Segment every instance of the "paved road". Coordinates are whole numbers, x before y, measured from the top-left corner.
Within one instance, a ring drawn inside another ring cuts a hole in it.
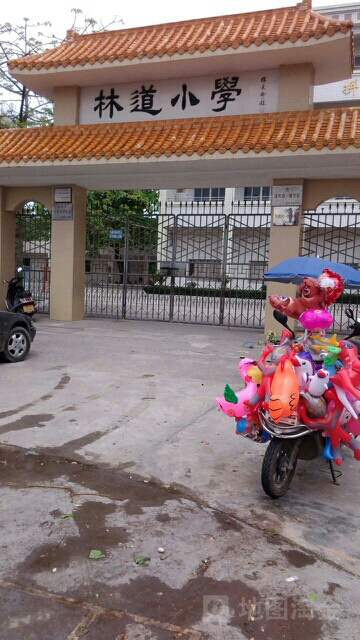
[[[27,361],[13,365],[1,363],[0,464],[1,477],[0,502],[4,516],[1,523],[0,586],[3,614],[0,624],[0,640],[52,640],[82,637],[98,640],[183,638],[293,640],[339,640],[356,637],[359,620],[355,604],[359,572],[359,519],[356,496],[359,485],[359,465],[346,450],[339,486],[333,485],[324,460],[300,463],[290,491],[279,501],[271,501],[262,491],[260,480],[263,446],[234,435],[233,421],[217,410],[213,397],[221,395],[225,381],[239,389],[237,362],[241,355],[259,356],[263,335],[259,332],[193,325],[90,319],[72,323],[56,322],[40,315],[37,320],[38,333]],[[89,558],[90,551],[101,551],[104,558]],[[135,562],[138,556],[151,558],[142,565]]]

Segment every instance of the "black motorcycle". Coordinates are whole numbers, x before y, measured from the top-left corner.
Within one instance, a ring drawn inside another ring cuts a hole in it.
[[[23,286],[23,278],[22,274],[23,270],[20,266],[17,270],[17,275],[9,281],[4,280],[4,282],[8,284],[7,294],[5,300],[7,311],[20,313],[32,317],[36,311],[35,303],[32,294],[29,290],[25,290]]]

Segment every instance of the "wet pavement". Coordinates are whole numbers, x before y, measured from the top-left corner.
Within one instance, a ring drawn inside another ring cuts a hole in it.
[[[0,640],[48,640],[86,638],[93,640],[164,640],[175,638],[207,640],[339,640],[357,637],[359,622],[356,600],[359,570],[359,518],[355,497],[359,486],[359,464],[346,452],[338,487],[331,482],[325,459],[300,463],[289,494],[274,502],[262,492],[260,481],[263,446],[235,436],[232,421],[217,410],[213,397],[221,394],[225,382],[240,387],[236,364],[241,355],[259,356],[263,337],[260,333],[203,326],[93,320],[70,323],[55,322],[40,316],[37,321],[38,333],[27,361],[12,365],[1,363],[0,464]]]

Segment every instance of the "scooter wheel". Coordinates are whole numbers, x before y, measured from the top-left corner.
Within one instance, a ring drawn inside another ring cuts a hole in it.
[[[263,489],[268,496],[275,499],[284,495],[289,488],[294,475],[296,468],[299,449],[299,440],[295,439],[287,440],[274,437],[269,444],[266,451],[263,462],[261,480]]]

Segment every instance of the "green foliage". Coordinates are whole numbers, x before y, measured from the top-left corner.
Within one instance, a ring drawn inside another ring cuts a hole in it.
[[[39,242],[50,241],[51,235],[52,212],[39,202],[30,202],[23,207],[22,213],[17,213],[17,233],[21,235],[21,239],[26,242]]]
[[[106,557],[104,553],[100,550],[92,549],[89,554],[89,558],[94,559],[96,560],[101,559]]]
[[[159,200],[158,191],[149,189],[147,190],[117,190],[95,191],[89,191],[87,199],[88,207],[93,211],[120,211],[125,215],[129,213],[133,214],[148,215],[153,215],[154,208],[158,206]]]
[[[157,230],[158,190],[133,190],[131,191],[89,191],[87,202],[87,222],[86,251],[88,259],[99,257],[101,250],[110,247],[114,247],[115,259],[120,259],[120,251],[125,242],[125,238],[118,240],[110,238],[110,229],[126,229],[126,218],[130,215],[137,219],[139,224],[130,226],[129,246],[143,245],[156,250]],[[39,202],[30,202],[24,206],[22,212],[17,215],[21,238],[25,241],[49,241],[51,237],[52,212]]]
[[[167,277],[167,276],[162,273],[155,270],[153,270],[152,265],[150,265],[149,270],[149,283],[153,285],[155,284],[162,285],[165,281]]]
[[[145,293],[152,294],[159,294],[168,295],[174,291],[175,295],[207,297],[222,297],[234,299],[245,299],[266,300],[266,291],[261,289],[240,289],[236,288],[223,290],[220,288],[202,287],[198,285],[198,288],[188,287],[187,285],[183,286],[175,286],[173,289],[168,285],[163,284],[159,285],[154,284],[154,285],[149,284],[144,286]]]
[[[125,241],[125,232],[127,225],[126,219],[130,214],[139,224],[130,226],[127,240],[130,247],[141,246],[152,250],[156,247],[157,235],[157,214],[159,202],[159,193],[155,190],[109,190],[105,191],[89,191],[87,201],[87,226],[86,249],[87,259],[100,257],[101,250],[110,246],[114,246],[115,259],[119,259],[121,251]],[[110,229],[122,229],[124,234],[122,239],[110,239]]]
[[[335,304],[340,303],[359,306],[360,295],[359,290],[352,290],[349,292],[342,292],[338,298]]]

